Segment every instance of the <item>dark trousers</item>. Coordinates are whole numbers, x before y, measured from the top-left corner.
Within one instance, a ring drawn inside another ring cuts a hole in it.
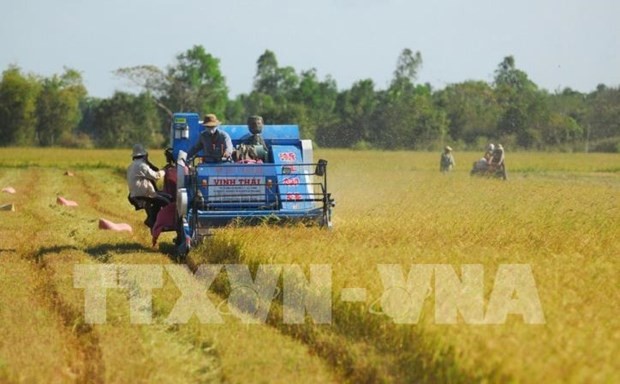
[[[164,192],[157,192],[157,196],[153,197],[146,197],[142,196],[138,197],[133,197],[129,196],[128,198],[130,202],[136,209],[136,210],[143,209],[147,212],[147,217],[144,223],[150,228],[152,228],[156,221],[157,215],[162,207],[166,206],[172,202],[172,196]]]

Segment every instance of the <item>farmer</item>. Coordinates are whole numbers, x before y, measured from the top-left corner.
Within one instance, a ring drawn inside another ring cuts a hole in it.
[[[261,162],[268,149],[264,139],[262,136],[262,131],[264,126],[263,117],[256,115],[248,117],[247,121],[248,129],[250,133],[250,136],[244,139],[242,143],[238,145],[233,154],[233,160],[240,162]]]
[[[453,168],[455,165],[455,161],[454,157],[452,153],[452,149],[449,145],[444,148],[444,152],[441,154],[440,163],[440,171],[443,173],[450,172]]]
[[[156,181],[164,177],[166,171],[160,170],[148,161],[148,153],[142,144],[135,144],[133,148],[132,157],[132,161],[127,170],[127,183],[129,191],[128,198],[130,202],[137,210],[142,209],[146,209],[147,217],[144,223],[151,229],[156,220],[159,210],[171,202],[171,195],[158,191],[156,185]]]
[[[176,163],[173,154],[173,148],[167,147],[164,152],[166,163],[163,169],[165,173],[163,188],[163,191],[171,195],[173,200],[174,200],[176,194],[177,176],[176,167]]]
[[[502,145],[498,144],[494,149],[492,152],[490,161],[491,165],[498,166],[503,166],[504,162],[504,149]]]
[[[485,151],[484,157],[486,157],[489,161],[492,156],[495,149],[495,145],[493,143],[489,143],[486,148],[486,153]]]
[[[218,163],[228,159],[231,157],[233,150],[232,140],[228,134],[218,129],[218,127],[221,123],[213,113],[205,115],[201,124],[206,129],[201,132],[198,142],[189,150],[187,157],[188,159],[192,159],[196,154],[202,150],[202,155],[205,162],[210,163]]]
[[[162,168],[165,173],[163,185],[163,191],[171,196],[171,203],[161,208],[158,213],[154,224],[151,228],[152,240],[153,238],[152,245],[155,246],[159,237],[162,232],[176,230],[177,234],[175,242],[178,246],[184,237],[182,227],[177,225],[177,221],[176,206],[175,202],[177,185],[177,173],[176,162],[173,153],[173,148],[167,147],[164,152],[166,163],[166,165]]]
[[[266,151],[267,146],[263,137],[262,136],[262,131],[264,126],[263,117],[256,115],[248,117],[247,122],[248,128],[251,134],[251,136],[244,141],[245,144],[254,145],[259,145],[263,146]]]
[[[505,181],[507,178],[505,166],[505,155],[503,146],[501,144],[497,144],[494,149],[491,156],[489,163],[489,168],[494,172],[496,172],[496,174],[500,174]]]

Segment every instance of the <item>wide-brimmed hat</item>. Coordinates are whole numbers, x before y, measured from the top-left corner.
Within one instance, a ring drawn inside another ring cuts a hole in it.
[[[215,114],[206,114],[203,119],[201,123],[201,125],[208,127],[215,127],[221,124],[221,123],[217,118]]]
[[[147,152],[145,148],[142,144],[136,144],[133,146],[132,157],[133,158],[147,155]]]
[[[452,151],[452,148],[450,146],[446,146],[445,149],[445,151]]]

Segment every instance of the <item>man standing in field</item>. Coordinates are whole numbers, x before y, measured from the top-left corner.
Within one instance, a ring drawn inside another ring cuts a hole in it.
[[[443,173],[450,172],[453,168],[455,165],[455,161],[454,157],[452,153],[452,149],[449,145],[444,148],[444,152],[441,154],[440,163],[440,171]]]

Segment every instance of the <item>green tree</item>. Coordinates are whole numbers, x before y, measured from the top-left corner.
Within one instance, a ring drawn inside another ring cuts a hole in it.
[[[169,67],[167,74],[168,81],[164,105],[169,105],[171,110],[204,113],[210,112],[223,116],[228,102],[228,89],[225,78],[220,69],[220,60],[205,51],[204,47],[198,45],[177,56],[175,65]]]
[[[249,114],[259,114],[263,116],[266,122],[289,123],[299,124],[302,137],[314,139],[318,128],[331,124],[334,118],[333,111],[338,92],[335,81],[329,77],[322,81],[318,78],[316,69],[302,71],[299,76],[293,67],[279,67],[275,54],[267,49],[258,59],[253,89],[250,95],[244,99],[246,110]]]
[[[262,94],[268,95],[275,99],[283,99],[298,87],[299,79],[293,67],[279,67],[275,53],[267,49],[258,59],[256,63],[257,67],[254,79],[253,91]]]
[[[233,100],[228,101],[224,117],[224,122],[229,122],[243,124],[246,120],[247,116],[250,116],[246,112],[243,101],[245,95],[242,94],[238,96]]]
[[[412,93],[404,95],[395,100],[390,92],[383,93],[374,119],[376,123],[373,132],[373,142],[386,149],[427,149],[436,147],[441,140],[448,128],[448,122],[445,112],[435,107],[431,95],[430,85],[417,85]]]
[[[444,89],[435,93],[433,97],[437,106],[445,112],[449,122],[448,130],[449,138],[453,141],[462,140],[469,144],[476,144],[482,137],[489,138],[493,137],[496,129],[501,112],[496,100],[492,87],[487,83],[480,81],[467,81],[467,82],[449,85]]]
[[[547,103],[547,98],[528,77],[526,73],[515,67],[515,59],[511,56],[506,56],[495,71],[495,91],[497,100],[503,112],[498,122],[498,136],[503,140],[515,140],[515,144],[527,148],[534,147],[541,144],[542,140],[541,128],[549,123],[549,109]]]
[[[71,69],[65,69],[65,72],[59,76],[55,75],[50,78],[44,79],[42,83],[42,89],[37,99],[36,110],[38,121],[36,128],[36,135],[40,146],[51,146],[70,143],[77,132],[77,128],[81,117],[80,105],[87,93],[86,89],[83,84],[81,74],[75,70]]]
[[[396,68],[393,74],[393,78],[389,90],[391,98],[395,100],[402,96],[411,95],[414,91],[414,84],[417,79],[419,70],[423,62],[421,54],[419,51],[414,54],[411,49],[405,48],[398,57]]]
[[[30,145],[34,144],[36,121],[36,100],[41,87],[37,79],[33,75],[26,76],[22,74],[20,68],[16,66],[11,66],[3,72],[0,84],[0,145],[4,146],[17,145]]]
[[[109,99],[103,99],[93,110],[93,131],[95,141],[98,147],[112,148],[117,147],[127,148],[137,143],[141,143],[145,145],[158,147],[162,146],[165,139],[159,129],[161,122],[157,113],[157,108],[151,96],[147,93],[143,93],[138,96],[122,92],[117,92]]]
[[[299,85],[296,89],[292,90],[290,98],[294,104],[303,106],[304,115],[298,117],[296,121],[300,122],[303,137],[315,139],[318,127],[329,126],[334,120],[334,109],[338,93],[336,83],[329,75],[324,81],[319,80],[316,69],[311,69],[306,71],[301,72]]]
[[[583,131],[580,125],[571,117],[567,115],[555,112],[551,112],[547,125],[541,130],[542,139],[545,145],[557,147],[567,143],[574,143],[582,137]]]
[[[275,121],[274,118],[277,114],[278,107],[272,96],[254,91],[253,91],[248,95],[239,95],[238,100],[244,105],[245,114],[242,121],[245,121],[245,117],[258,114],[264,118],[265,123]]]
[[[330,124],[320,126],[317,133],[317,139],[320,145],[332,147],[350,147],[354,146],[365,147],[369,146],[373,136],[372,133],[374,126],[373,118],[378,101],[375,95],[374,82],[369,79],[365,79],[357,82],[353,84],[350,90],[346,90],[338,94],[334,109],[335,115],[339,118]]]
[[[165,114],[168,118],[172,118],[174,106],[165,104],[167,102],[166,98],[168,90],[171,86],[172,80],[168,78],[164,71],[157,67],[152,65],[139,65],[139,66],[120,68],[114,71],[115,75],[127,79],[133,86],[137,86],[140,90],[145,92],[152,96],[155,103]]]
[[[256,73],[254,78],[253,91],[273,96],[277,96],[279,85],[279,71],[277,59],[274,52],[267,50],[258,58],[256,63],[257,67]]]
[[[548,96],[548,101],[550,113],[550,117],[547,126],[543,127],[542,135],[545,145],[556,147],[568,144],[575,148],[577,143],[584,139],[584,131],[583,126],[586,116],[586,105],[585,101],[586,95],[566,87],[562,92],[558,92]]]
[[[116,69],[115,75],[128,79],[130,83],[138,87],[152,97],[154,102],[165,114],[168,118],[172,117],[173,112],[181,112],[216,113],[223,117],[228,105],[228,89],[225,78],[220,69],[220,60],[205,51],[204,47],[197,45],[178,55],[174,64],[167,67],[166,71],[162,70],[155,66],[145,65]]]
[[[589,106],[588,122],[591,126],[591,131],[590,138],[595,140],[613,137],[620,137],[620,87],[608,87],[604,85],[599,85],[595,91],[588,95],[587,102]]]
[[[373,132],[373,141],[383,148],[392,149],[419,149],[428,148],[441,139],[447,130],[447,120],[443,111],[435,108],[431,95],[432,91],[430,85],[418,85],[414,83],[417,77],[419,68],[422,63],[422,58],[419,52],[414,55],[410,49],[404,49],[397,60],[397,64],[393,79],[387,91],[379,94],[380,101],[375,114],[375,128]]]
[[[78,126],[78,134],[85,135],[89,137],[93,137],[94,135],[93,127],[94,123],[94,112],[102,101],[102,99],[93,97],[87,97],[82,100],[80,105],[81,115],[82,117]]]

